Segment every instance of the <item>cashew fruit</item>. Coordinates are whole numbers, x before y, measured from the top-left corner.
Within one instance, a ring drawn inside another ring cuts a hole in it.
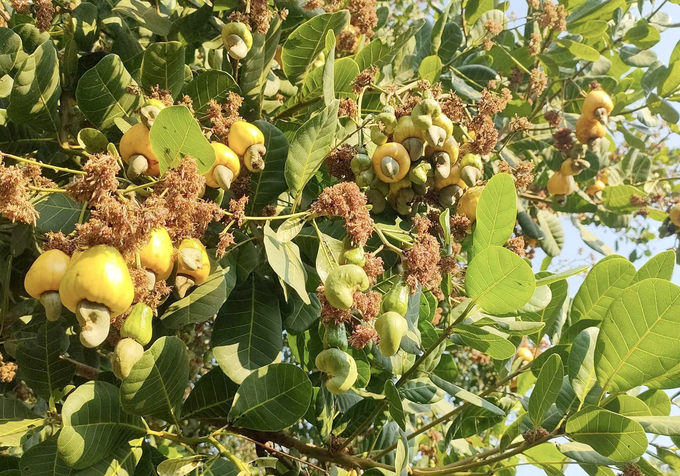
[[[409,170],[408,176],[411,182],[415,184],[421,185],[427,182],[428,178],[432,173],[432,166],[429,162],[425,161],[421,161],[416,165]]]
[[[253,39],[252,34],[246,25],[240,22],[231,22],[224,25],[221,32],[222,39],[224,47],[228,52],[229,56],[237,60],[243,60],[252,46]]]
[[[573,159],[569,158],[564,161],[561,165],[559,170],[562,174],[567,175],[577,175],[590,167],[590,163],[588,161],[581,159]]]
[[[473,223],[476,219],[476,212],[478,203],[484,188],[483,186],[478,186],[467,189],[458,202],[457,214],[465,216]]]
[[[356,363],[352,356],[339,349],[332,348],[324,350],[318,354],[315,360],[316,367],[327,375],[326,388],[335,395],[343,394],[353,386],[357,378],[357,370]]]
[[[582,110],[582,115],[589,119],[593,119],[605,124],[606,124],[609,115],[615,107],[611,98],[604,90],[595,90],[588,93],[583,103]]]
[[[141,122],[134,125],[123,134],[120,143],[119,148],[122,159],[128,164],[128,168],[127,173],[130,178],[134,178],[140,175],[155,176],[159,176],[160,172],[159,161],[151,145],[149,134],[149,128]]]
[[[527,347],[522,346],[524,347],[520,347],[517,351],[516,358],[528,363],[528,362],[532,362],[534,360],[534,356],[532,351]]]
[[[204,175],[207,186],[227,190],[231,187],[232,182],[237,178],[240,172],[240,162],[238,157],[234,151],[222,143],[213,141],[211,144],[215,152],[215,160],[212,166]]]
[[[346,350],[348,346],[348,342],[347,335],[344,323],[336,324],[332,323],[325,326],[323,340],[325,348],[337,348],[342,350]]]
[[[547,185],[547,190],[549,194],[556,195],[569,195],[575,191],[576,187],[575,181],[573,176],[564,174],[557,170],[549,179]]]
[[[151,231],[148,243],[139,252],[140,263],[142,267],[150,271],[153,276],[153,280],[167,280],[171,274],[174,267],[174,262],[175,258],[173,244],[168,232],[165,228],[157,228]],[[149,285],[153,290],[153,282]]]
[[[583,115],[579,117],[576,123],[575,134],[580,143],[586,145],[592,140],[606,136],[606,127],[596,119],[589,119]]]
[[[143,105],[140,109],[140,114],[143,124],[149,129],[151,129],[160,111],[166,107],[164,103],[157,99],[148,99]]]
[[[266,153],[266,148],[264,144],[264,134],[254,125],[244,121],[236,121],[231,125],[228,136],[228,145],[238,156],[242,156],[246,167],[251,173],[258,173],[264,170],[265,165],[264,160],[264,156]]]
[[[364,270],[359,266],[352,264],[345,264],[334,268],[330,271],[324,284],[324,295],[331,306],[341,310],[348,310],[353,304],[353,294],[358,291],[364,291],[368,289],[369,285],[369,280]]]
[[[178,263],[177,276],[175,280],[175,288],[179,297],[182,298],[192,286],[201,284],[206,281],[210,273],[210,262],[204,245],[198,240],[194,238],[187,238],[182,241],[179,247],[178,254]]]
[[[396,312],[391,311],[383,314],[378,317],[375,323],[375,329],[380,337],[379,348],[382,355],[388,357],[395,355],[399,349],[401,341],[408,329],[408,324],[405,318]]]
[[[407,313],[410,295],[410,286],[405,282],[401,280],[395,282],[388,292],[383,296],[381,304],[381,310],[383,313],[388,312],[395,312],[404,317]]]
[[[362,269],[365,264],[365,252],[363,246],[349,248],[344,250],[341,259],[342,264],[353,264],[362,267]]]
[[[147,345],[151,341],[153,330],[153,310],[147,305],[143,303],[137,303],[133,308],[121,327],[120,332],[121,337],[127,338],[131,338],[138,342],[143,346]]]
[[[669,216],[671,223],[677,227],[680,227],[680,203],[674,206],[669,212]]]
[[[61,313],[62,305],[59,295],[59,288],[62,280],[71,261],[71,257],[59,250],[53,249],[42,253],[33,263],[26,274],[24,281],[24,287],[27,293],[32,297],[39,300],[43,305],[45,309],[47,319],[51,321],[55,321],[59,319]]]
[[[377,148],[373,155],[372,160],[375,174],[381,180],[386,183],[392,183],[397,182],[406,176],[410,168],[411,160],[409,154],[402,144],[394,142],[389,142]]]
[[[380,214],[384,212],[386,208],[387,202],[384,195],[378,190],[374,189],[369,189],[366,193],[367,200],[371,207],[370,214]]]
[[[128,377],[133,367],[142,357],[144,353],[144,349],[142,345],[133,339],[129,338],[124,338],[118,342],[111,356],[113,371],[116,376],[120,379],[124,379]]]

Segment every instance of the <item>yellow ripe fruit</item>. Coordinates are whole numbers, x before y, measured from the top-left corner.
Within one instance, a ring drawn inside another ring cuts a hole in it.
[[[178,267],[177,274],[180,275],[191,277],[196,285],[202,284],[206,280],[210,273],[210,263],[205,246],[198,240],[193,238],[192,238],[187,238],[182,241],[179,247],[179,254],[182,255],[184,250],[196,250],[200,252],[201,259],[199,265],[194,269],[192,269],[185,264],[182,259],[178,259]]]
[[[256,173],[261,172],[264,168],[263,156],[267,153],[264,144],[264,134],[254,125],[244,121],[236,121],[230,128],[228,136],[228,144],[232,151],[238,155],[243,157],[244,163],[250,172]]]
[[[476,212],[479,201],[484,188],[483,186],[476,186],[468,189],[465,192],[458,203],[457,214],[467,217],[473,223],[476,219]]]
[[[27,293],[35,299],[39,299],[43,293],[51,291],[58,291],[62,280],[71,260],[69,256],[60,250],[54,249],[45,252],[38,257],[31,266],[26,275],[24,281],[24,286]]]
[[[423,131],[416,127],[410,115],[406,115],[399,118],[397,125],[393,134],[393,141],[396,142],[401,143],[410,138],[416,138],[424,140]]]
[[[172,272],[174,265],[174,251],[172,241],[166,229],[164,228],[158,228],[153,230],[150,234],[149,242],[139,252],[141,266],[153,272],[158,280],[166,280]]]
[[[149,129],[142,123],[137,123],[125,132],[121,139],[119,148],[121,156],[127,164],[133,156],[140,155],[146,158],[148,167],[144,174],[148,176],[160,176],[159,161],[151,146],[149,134]]]
[[[677,204],[670,210],[669,215],[670,220],[675,226],[680,227],[680,203],[678,204]]]
[[[525,347],[520,347],[517,351],[517,353],[516,358],[528,363],[533,361],[534,357],[533,353],[529,348]]]
[[[573,176],[564,174],[559,171],[553,174],[548,181],[547,186],[548,193],[555,195],[569,195],[575,191],[576,187],[575,181]]]
[[[406,176],[410,168],[411,160],[408,152],[402,144],[395,142],[389,142],[377,148],[372,157],[373,168],[378,178],[385,183],[391,183],[398,182]]]
[[[609,115],[615,106],[611,98],[604,90],[595,90],[589,92],[584,101],[582,108],[582,116],[594,120],[598,120],[595,114],[597,109],[602,108],[606,109],[606,114]]]
[[[234,151],[227,146],[219,142],[210,142],[215,152],[215,160],[209,171],[204,174],[207,186],[215,188],[220,188],[229,189],[233,180],[237,178],[240,172],[240,162],[238,157]],[[219,167],[225,167],[228,171]]]
[[[603,190],[607,186],[604,182],[600,180],[596,180],[594,184],[590,185],[586,188],[586,193],[590,196],[592,197]]]
[[[576,127],[575,134],[580,143],[587,144],[589,140],[604,137],[606,134],[606,129],[604,125],[595,119],[589,119],[583,115],[579,117],[576,123]]]
[[[81,301],[87,301],[104,305],[110,311],[111,317],[116,317],[128,309],[132,302],[134,295],[134,289],[127,265],[124,259],[118,250],[112,247],[104,245],[97,245],[83,252],[78,259],[69,266],[64,275],[60,285],[59,292],[62,302],[71,312],[76,312],[76,308]]]

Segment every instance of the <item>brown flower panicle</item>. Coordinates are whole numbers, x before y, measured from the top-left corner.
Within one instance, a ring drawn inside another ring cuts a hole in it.
[[[382,297],[381,293],[374,291],[369,291],[367,292],[355,292],[353,296],[353,302],[354,300],[353,308],[361,314],[364,322],[371,322],[376,319],[380,312],[380,306]]]
[[[65,187],[69,195],[76,201],[89,204],[91,206],[98,205],[114,191],[118,188],[119,182],[116,177],[120,169],[118,162],[112,154],[95,154],[88,159],[83,168],[86,174],[77,176],[74,180]]]
[[[232,214],[231,219],[235,221],[238,227],[241,227],[245,221],[245,208],[248,202],[248,196],[243,196],[238,199],[231,199],[229,203],[229,212]]]
[[[360,72],[352,82],[352,86],[354,93],[358,94],[365,88],[371,84],[375,78],[375,77],[378,72],[378,67],[373,66]]]
[[[344,182],[325,188],[310,208],[312,214],[321,216],[340,217],[345,220],[345,229],[351,242],[355,246],[364,246],[373,232],[373,221],[367,208],[367,199],[354,182]]]
[[[415,293],[419,285],[436,293],[439,291],[439,287],[442,278],[440,274],[438,265],[440,260],[440,246],[438,240],[427,232],[431,222],[426,218],[422,218],[414,217],[414,226],[416,231],[416,235],[413,241],[412,248],[404,253],[403,262],[406,268],[405,279],[411,289],[411,293]]]
[[[147,96],[146,94],[147,99],[152,99],[160,101],[167,107],[171,106],[174,104],[172,92],[167,90],[162,89],[159,85],[155,85],[150,87]]]
[[[329,153],[325,160],[326,166],[329,174],[342,182],[354,180],[354,175],[351,169],[350,164],[351,160],[356,156],[356,149],[349,144],[345,143],[340,146]]]
[[[39,215],[31,201],[32,194],[29,188],[34,173],[33,169],[26,167],[11,166],[7,167],[2,163],[0,154],[0,214],[6,217],[13,222],[22,222],[30,225],[34,225]]]

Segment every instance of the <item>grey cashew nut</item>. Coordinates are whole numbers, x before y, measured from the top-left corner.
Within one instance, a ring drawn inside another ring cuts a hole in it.
[[[127,172],[128,177],[133,179],[145,173],[149,169],[149,164],[147,158],[140,154],[136,154],[131,156],[129,160]]]
[[[81,327],[80,340],[85,347],[94,348],[101,344],[108,336],[110,325],[110,311],[105,305],[85,300],[81,300],[76,307],[76,317]]]

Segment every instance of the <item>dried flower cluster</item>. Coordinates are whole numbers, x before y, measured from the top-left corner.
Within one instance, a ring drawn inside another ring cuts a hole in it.
[[[378,67],[373,66],[360,72],[353,81],[352,84],[353,91],[358,94],[365,88],[371,84],[375,77],[378,72]]]
[[[541,95],[547,86],[547,77],[544,71],[538,68],[535,68],[530,71],[529,87],[530,95],[534,97],[537,97]]]
[[[90,157],[83,167],[86,174],[77,176],[74,180],[65,187],[70,196],[76,201],[89,204],[90,206],[97,205],[110,196],[110,194],[118,188],[119,182],[116,177],[120,167],[116,159],[111,154],[97,154]]]
[[[208,103],[206,114],[212,125],[212,133],[219,138],[226,139],[230,128],[233,123],[242,119],[239,114],[239,110],[243,103],[243,97],[233,92],[229,92],[223,103],[219,103],[212,98]]]
[[[564,5],[555,5],[552,0],[543,0],[542,10],[537,19],[540,28],[547,28],[558,32],[565,31],[567,27],[566,22],[567,13]]]
[[[373,29],[378,25],[377,8],[377,0],[349,0],[346,7],[350,13],[350,24],[356,28],[359,34],[364,34],[367,38],[371,38],[374,34]]]
[[[568,151],[572,149],[574,145],[574,136],[573,131],[569,128],[562,128],[553,133],[554,145],[556,149],[563,151]]]
[[[54,6],[51,0],[34,0],[36,8],[36,27],[42,32],[48,31],[51,26],[51,24],[54,14]]]
[[[403,262],[406,268],[405,279],[409,285],[412,293],[416,292],[418,285],[435,293],[440,293],[439,288],[442,278],[440,274],[438,265],[440,260],[440,246],[438,240],[428,232],[431,224],[428,218],[414,217],[413,222],[416,233],[411,250],[405,251]]]
[[[516,113],[515,116],[510,120],[509,127],[511,131],[516,132],[524,132],[529,131],[532,127],[531,122],[525,117],[519,117]]]
[[[352,244],[356,246],[364,246],[373,232],[373,221],[367,208],[367,199],[354,182],[343,182],[324,189],[317,200],[310,208],[311,213],[318,216],[341,217],[345,220],[345,228]]]
[[[346,143],[331,151],[326,158],[325,161],[328,172],[331,176],[336,178],[340,181],[350,181],[354,180],[354,175],[351,169],[350,164],[352,158],[356,156],[356,149],[350,145]]]
[[[529,49],[529,53],[533,56],[539,54],[541,50],[542,41],[541,34],[537,32],[530,34],[529,45],[528,43]]]
[[[0,213],[9,219],[13,222],[21,222],[32,225],[35,223],[39,215],[31,201],[32,194],[29,188],[35,170],[28,167],[6,166],[0,161]]]

